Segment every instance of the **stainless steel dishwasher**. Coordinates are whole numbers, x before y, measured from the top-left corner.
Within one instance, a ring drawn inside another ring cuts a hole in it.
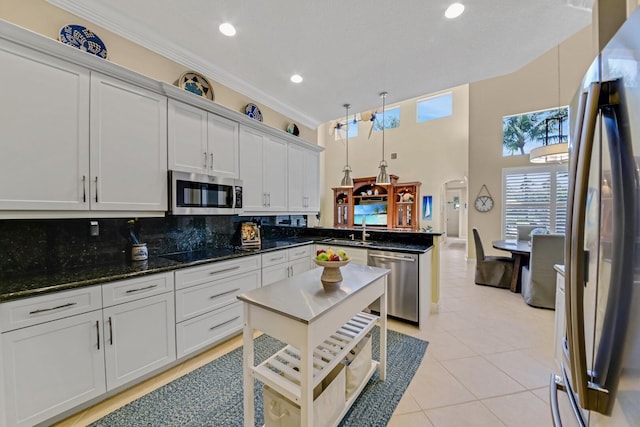
[[[418,255],[387,251],[368,250],[368,265],[378,267],[390,269],[391,271],[388,276],[387,291],[388,314],[392,316],[412,322],[418,323],[419,319],[419,297],[418,293],[419,277]],[[379,302],[377,301],[369,307],[371,310],[379,312]]]

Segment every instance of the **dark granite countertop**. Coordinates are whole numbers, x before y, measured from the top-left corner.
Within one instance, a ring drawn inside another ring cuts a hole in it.
[[[332,241],[325,236],[315,236],[313,237],[282,238],[275,240],[263,240],[261,247],[254,249],[245,249],[236,247],[207,249],[198,251],[168,254],[151,257],[147,261],[129,262],[106,265],[95,265],[75,268],[65,271],[14,276],[0,279],[0,303],[60,291],[148,275],[245,256],[263,253],[286,248],[317,243],[341,246],[355,246],[367,249],[390,250],[417,253],[425,253],[432,246],[410,244],[377,242],[372,242],[365,246],[359,244],[357,240],[352,241],[342,240],[340,242]]]

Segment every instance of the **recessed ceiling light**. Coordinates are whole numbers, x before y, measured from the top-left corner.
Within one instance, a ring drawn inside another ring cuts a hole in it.
[[[291,76],[290,79],[293,83],[301,83],[303,80],[302,76],[299,75],[299,74],[295,74]]]
[[[221,24],[220,23],[219,30],[223,35],[228,36],[230,37],[235,35],[236,34],[236,30],[234,26],[230,23],[226,22]]]
[[[449,6],[445,12],[445,17],[451,19],[457,18],[459,16],[464,12],[465,7],[463,4],[459,3],[454,3]]]

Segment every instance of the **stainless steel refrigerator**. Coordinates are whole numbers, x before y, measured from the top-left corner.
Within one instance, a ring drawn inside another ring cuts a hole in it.
[[[570,149],[567,235],[565,251],[565,302],[566,330],[562,371],[551,375],[550,398],[552,415],[555,426],[640,426],[640,180],[639,176],[640,154],[640,10],[636,10],[607,44],[589,70],[570,108],[570,119],[573,127]],[[559,408],[565,401],[572,410],[564,411]]]

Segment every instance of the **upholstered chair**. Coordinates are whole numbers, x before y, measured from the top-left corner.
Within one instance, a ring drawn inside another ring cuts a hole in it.
[[[554,264],[564,264],[564,235],[556,234],[535,234],[531,236],[531,253],[528,267],[524,266],[522,270],[522,284],[521,289],[522,295],[526,303],[535,307],[555,309],[556,281],[556,272],[554,269]]]
[[[536,225],[518,225],[517,228],[517,240],[530,240],[530,234],[533,229],[539,228],[542,226]]]
[[[475,244],[476,256],[475,283],[479,285],[485,285],[503,288],[509,288],[513,272],[514,260],[508,257],[486,256],[484,253],[482,242],[477,229],[473,227],[473,232]]]

